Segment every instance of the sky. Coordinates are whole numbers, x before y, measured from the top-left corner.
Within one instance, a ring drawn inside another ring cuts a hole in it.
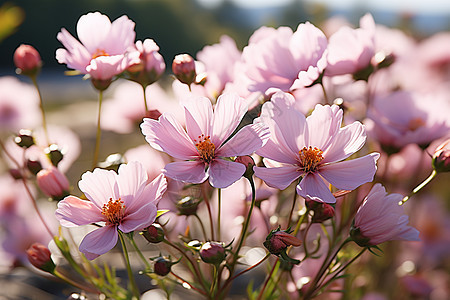
[[[304,2],[315,3],[323,3],[328,5],[333,8],[345,9],[357,7],[362,8],[391,10],[397,12],[420,13],[445,13],[450,14],[450,0],[303,0]],[[239,6],[247,8],[267,6],[279,6],[288,4],[296,0],[230,0]],[[224,0],[196,0],[206,6],[213,7],[221,3]]]

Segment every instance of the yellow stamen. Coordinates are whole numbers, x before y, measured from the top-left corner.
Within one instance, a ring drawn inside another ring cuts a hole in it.
[[[97,49],[95,53],[92,55],[92,59],[94,59],[101,56],[110,56],[105,50],[101,49]]]
[[[414,118],[409,121],[408,124],[408,129],[412,131],[414,131],[423,126],[426,124],[424,120],[418,117],[419,118]]]
[[[323,153],[324,152],[316,147],[312,148],[310,145],[309,148],[305,147],[299,151],[299,160],[301,168],[302,171],[306,173],[312,172],[316,172],[318,169],[318,164],[324,159],[322,155]]]
[[[206,136],[203,134],[199,136],[198,137],[199,141],[195,140],[194,139],[195,145],[196,147],[200,156],[205,163],[209,163],[214,159],[215,151],[215,145],[211,142],[210,137],[211,136]]]
[[[123,200],[122,202],[120,198],[115,200],[114,201],[111,197],[108,203],[104,204],[102,210],[102,214],[106,217],[107,221],[107,223],[114,224],[119,224],[122,219],[124,215],[125,206]]]

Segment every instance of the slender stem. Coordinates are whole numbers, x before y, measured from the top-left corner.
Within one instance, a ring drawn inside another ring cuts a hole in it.
[[[146,95],[146,86],[142,84],[141,85],[141,86],[143,90],[143,96],[145,109],[145,113],[144,116],[147,116],[148,111],[148,107]]]
[[[261,260],[254,265],[251,266],[235,275],[231,277],[230,282],[234,280],[236,278],[253,269],[260,265],[262,263],[270,257],[270,252],[268,252]],[[225,285],[224,286],[225,288]]]
[[[305,257],[306,259],[309,255],[307,247],[306,238],[306,237],[308,233],[310,228],[311,228],[312,222],[309,222],[307,226],[303,235],[303,242]]]
[[[213,222],[211,206],[210,207],[209,198],[206,189],[209,183],[210,182],[206,181],[202,184],[202,193],[204,200],[205,204],[206,204],[209,217],[210,223],[211,236],[212,240],[215,240],[214,228],[214,224]]]
[[[221,238],[221,190],[222,189],[218,188],[218,207],[217,224],[217,231],[218,239],[220,242]]]
[[[40,107],[42,119],[42,124],[44,131],[45,138],[46,140],[46,144],[49,145],[49,140],[47,126],[46,118],[44,109],[43,104],[43,99],[39,86],[37,82],[36,75],[30,76],[30,77],[38,93],[38,95],[40,102]]]
[[[96,137],[95,148],[92,166],[93,169],[97,166],[99,153],[101,136],[101,112],[103,97],[103,91],[101,90],[99,90],[99,103],[97,121],[97,126]]]
[[[296,203],[297,195],[296,191],[294,191],[294,197],[291,209],[289,215],[287,226],[286,228],[290,227],[291,219],[292,221],[293,211],[294,213]]]
[[[135,297],[138,299],[140,298],[140,294],[136,284],[134,276],[132,272],[128,253],[122,231],[118,231],[120,241],[122,246],[123,254],[126,263],[125,263],[130,283],[132,291]]]
[[[276,268],[276,267],[279,262],[279,258],[277,258],[270,272],[267,277],[261,290],[258,296],[257,300],[261,300],[263,296],[265,290],[271,278],[273,273]]]
[[[215,265],[213,265],[213,279],[210,288],[209,294],[211,298],[214,298],[214,292],[216,285],[217,280],[218,282],[218,270],[219,270],[217,266]]]
[[[197,213],[194,214],[194,215],[198,221],[200,225],[205,241],[207,240],[207,236],[205,228],[203,223],[200,217],[199,217]]]
[[[205,296],[207,296],[207,294],[203,291],[195,287],[187,281],[178,275],[176,274],[172,271],[170,273],[184,284],[186,284],[191,288],[201,294]]]
[[[68,284],[73,286],[81,290],[86,291],[92,293],[99,294],[101,293],[97,290],[90,288],[92,287],[87,286],[84,284],[78,283],[67,277],[66,276],[55,269],[52,273],[53,275],[62,280]]]
[[[149,271],[151,268],[150,264],[143,254],[140,250],[135,241],[133,235],[127,235],[128,238],[131,243],[135,249],[139,256],[146,266],[146,267]]]
[[[408,196],[405,196],[399,204],[399,205],[403,205],[408,199],[418,192],[430,182],[437,174],[437,172],[434,168],[433,170],[429,177],[426,179],[419,185],[415,188],[413,190]]]
[[[328,100],[328,96],[325,88],[323,83],[321,82],[320,84],[323,92],[325,103],[325,104],[329,104]]]

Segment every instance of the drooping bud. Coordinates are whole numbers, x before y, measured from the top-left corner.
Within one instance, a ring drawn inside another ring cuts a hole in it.
[[[148,242],[153,243],[159,243],[163,241],[164,239],[164,231],[160,224],[154,223],[153,223],[141,233]]]
[[[17,67],[17,74],[23,74],[29,76],[35,76],[40,70],[42,63],[40,55],[38,51],[33,47],[29,45],[22,44],[15,50],[13,58],[15,66]]]
[[[50,146],[44,149],[44,152],[50,160],[53,166],[57,167],[59,163],[63,158],[63,153],[59,146],[55,144],[51,144]]]
[[[176,206],[178,210],[178,214],[187,216],[194,215],[196,214],[198,206],[201,201],[200,199],[192,197],[193,196],[187,196],[178,201],[176,205]]]
[[[39,243],[33,243],[30,248],[26,251],[28,259],[32,265],[41,270],[51,273],[55,270],[56,266],[52,260],[51,257],[51,253],[47,247]]]
[[[285,260],[293,264],[299,264],[300,262],[299,260],[293,259],[288,256],[286,251],[289,246],[300,246],[302,241],[289,233],[291,233],[290,229],[282,231],[279,226],[276,230],[272,230],[266,238],[265,242],[263,244],[270,253],[280,257],[280,258]]]
[[[32,160],[28,159],[26,163],[26,165],[28,169],[32,174],[37,175],[37,174],[41,169],[42,171],[42,166],[40,162],[36,160]]]
[[[35,144],[34,139],[30,130],[22,129],[18,132],[20,133],[14,138],[14,142],[19,146],[25,149],[29,148],[30,147]]]
[[[333,206],[329,204],[308,199],[305,200],[306,207],[314,213],[312,218],[312,222],[315,223],[321,223],[331,218],[335,215],[335,210]]]
[[[22,173],[19,169],[9,169],[9,174],[16,180],[22,179],[23,178]]]
[[[433,153],[432,161],[432,165],[434,169],[438,172],[449,172],[450,170],[450,139],[447,139],[446,141],[437,147],[434,154]]]
[[[181,259],[177,261],[173,262],[169,259],[171,258],[169,257],[160,256],[155,258],[151,258],[152,261],[154,261],[154,273],[160,276],[165,276],[171,272],[171,267],[179,262]]]
[[[60,200],[67,196],[70,188],[69,182],[66,176],[54,166],[52,166],[49,168],[43,169],[38,172],[36,176],[37,183],[42,192],[48,196],[53,198],[55,200]]]
[[[172,70],[177,79],[183,83],[189,85],[196,81],[196,77],[195,62],[192,56],[185,54],[180,54],[175,56],[172,65]]]
[[[205,242],[200,249],[199,253],[202,260],[206,263],[217,265],[221,263],[225,258],[226,254],[225,253],[225,248],[222,243],[216,242]]]
[[[255,163],[252,157],[248,155],[244,155],[246,156],[238,156],[234,161],[243,164],[246,168],[246,170],[243,175],[246,178],[250,180],[252,177],[254,173],[253,167],[255,166]]]

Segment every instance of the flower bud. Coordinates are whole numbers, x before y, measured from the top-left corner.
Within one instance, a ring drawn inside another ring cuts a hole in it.
[[[37,50],[33,47],[29,45],[22,44],[16,49],[13,57],[14,63],[17,68],[17,72],[28,76],[32,76],[37,75],[42,65],[41,58]]]
[[[56,200],[60,200],[65,197],[68,193],[70,186],[69,182],[66,176],[55,167],[51,166],[50,168],[40,170],[36,176],[37,183],[39,187],[46,195],[51,197]]]
[[[37,174],[41,169],[42,171],[42,166],[40,162],[36,160],[32,160],[28,159],[26,163],[26,165],[28,169],[32,174],[37,175]]]
[[[314,214],[312,218],[312,222],[315,223],[321,223],[331,218],[335,215],[335,210],[333,206],[329,204],[308,199],[305,200],[306,207],[314,212]]]
[[[111,170],[118,172],[118,169],[121,164],[125,163],[125,160],[122,154],[118,153],[113,153],[115,154],[110,154],[105,160],[105,161],[98,163],[99,167],[104,169]]]
[[[201,201],[200,199],[189,196],[186,196],[177,202],[176,206],[178,210],[178,214],[187,216],[196,214],[198,206]]]
[[[246,178],[251,179],[254,173],[253,167],[255,166],[255,163],[252,157],[248,155],[244,155],[246,156],[238,156],[234,161],[243,164],[246,168],[246,170],[243,175]]]
[[[266,240],[263,244],[268,250],[272,254],[277,255],[281,254],[281,252],[285,251],[288,246],[301,246],[301,240],[289,234],[289,230],[283,231],[279,228],[276,230],[272,230],[266,238]]]
[[[19,169],[9,169],[9,173],[12,177],[13,179],[18,180],[23,178],[22,173]]]
[[[44,150],[45,153],[50,160],[52,164],[52,165],[56,167],[63,158],[63,154],[60,148],[56,144],[52,144]]]
[[[189,85],[195,82],[196,77],[195,62],[191,55],[185,54],[178,54],[180,55],[176,55],[173,61],[172,66],[172,70],[177,79],[183,83]]]
[[[205,242],[200,249],[199,253],[202,260],[206,263],[217,265],[221,263],[225,258],[225,250],[224,246],[220,243],[216,242]]]
[[[19,146],[25,149],[29,148],[30,147],[35,144],[34,139],[30,130],[21,129],[19,132],[19,136],[18,134],[14,139],[14,142]]]
[[[159,118],[162,114],[159,110],[155,109],[153,110],[148,110],[145,115],[146,118],[149,118],[154,120],[158,120]]]
[[[135,45],[136,51],[131,53],[132,59],[134,63],[127,69],[129,75],[129,79],[139,83],[145,87],[157,81],[164,72],[166,67],[163,58],[159,52],[159,48],[156,44],[152,39],[147,39],[143,41],[137,41]]]
[[[165,276],[170,273],[171,269],[171,267],[174,263],[172,262],[168,259],[162,256],[161,256],[154,259],[154,273],[155,273],[160,276]]]
[[[151,243],[159,243],[163,241],[164,239],[164,233],[163,229],[160,224],[154,223],[151,225],[142,232],[142,234],[147,241]]]
[[[450,139],[447,139],[446,141],[436,148],[435,152],[432,158],[432,165],[434,169],[438,172],[449,172],[450,170]]]
[[[32,265],[39,269],[47,272],[52,273],[56,267],[54,263],[51,258],[51,253],[47,247],[39,243],[33,243],[30,248],[26,251],[28,259]]]

